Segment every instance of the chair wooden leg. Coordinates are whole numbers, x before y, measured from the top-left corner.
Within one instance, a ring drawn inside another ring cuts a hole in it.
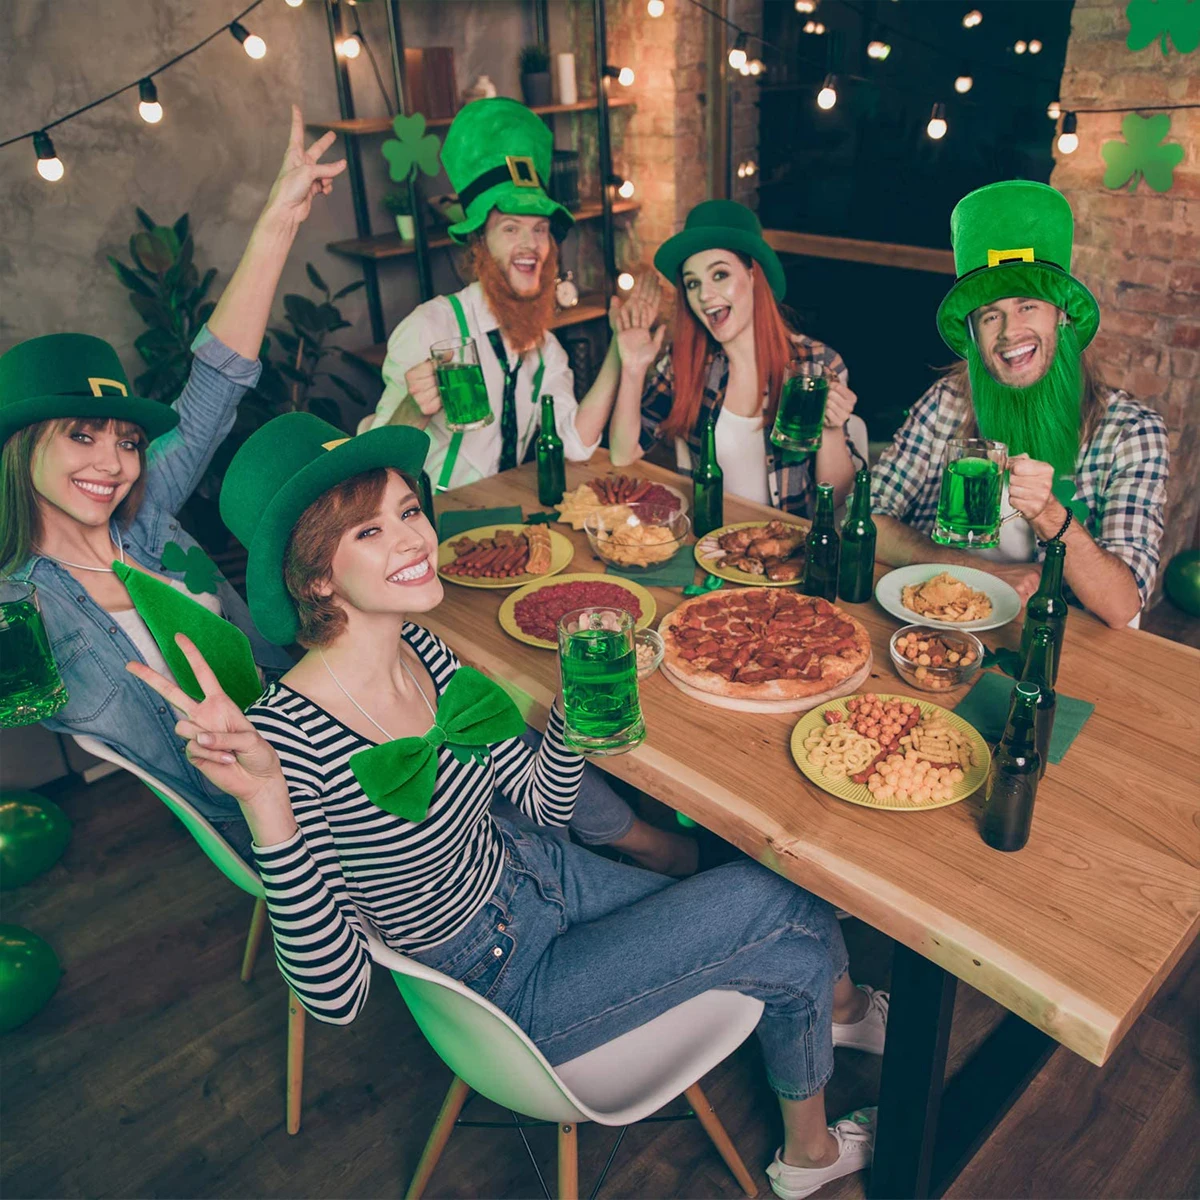
[[[288,1025],[286,1081],[286,1122],[287,1132],[293,1135],[299,1132],[301,1120],[306,1013],[294,992],[289,989],[288,998]]]
[[[469,1087],[460,1078],[454,1077],[405,1195],[405,1200],[419,1200],[439,1160],[470,1091]]]
[[[716,1113],[697,1083],[685,1091],[687,1101],[724,1161],[747,1197],[758,1196],[758,1189],[738,1152]]]
[[[559,1123],[558,1128],[558,1139],[557,1192],[559,1200],[578,1200],[578,1162],[577,1125],[573,1123]]]
[[[267,911],[265,898],[259,897],[256,901],[246,943],[240,978],[243,983],[248,982],[251,978],[267,922]]]

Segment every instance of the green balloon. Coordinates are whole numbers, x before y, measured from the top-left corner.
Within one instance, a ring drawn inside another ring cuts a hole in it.
[[[0,793],[0,889],[12,889],[24,885],[54,865],[62,855],[70,839],[71,826],[61,808],[53,802],[32,792]]]
[[[27,929],[16,925],[2,924],[0,928],[0,1033],[6,1033],[27,1022],[43,1008],[57,988],[62,973],[56,954],[45,941]]]
[[[1167,567],[1164,582],[1164,590],[1169,599],[1178,607],[1193,616],[1200,617],[1200,550],[1187,550],[1174,556]]]

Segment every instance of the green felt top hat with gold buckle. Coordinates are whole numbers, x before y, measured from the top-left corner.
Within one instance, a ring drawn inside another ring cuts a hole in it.
[[[1062,194],[1046,184],[1017,180],[994,183],[971,192],[956,205],[951,216],[951,235],[957,279],[937,311],[938,330],[951,349],[964,358],[971,338],[967,317],[978,308],[1010,296],[1043,299],[1063,310],[1076,328],[1081,348],[1087,346],[1099,328],[1099,305],[1088,289],[1070,274],[1073,239],[1073,218],[1069,204]]]
[[[655,254],[654,263],[657,270],[674,283],[686,259],[695,254],[709,249],[721,249],[739,252],[758,262],[776,299],[782,301],[786,290],[786,276],[776,253],[764,240],[760,220],[751,209],[735,201],[719,199],[700,203],[691,209],[685,221],[685,228],[662,244]]]
[[[22,428],[45,420],[78,417],[112,419],[132,422],[140,426],[151,440],[177,426],[178,416],[168,405],[130,394],[129,382],[115,350],[104,340],[86,334],[60,333],[29,339],[14,346],[0,357],[0,445]]]
[[[293,412],[278,416],[256,430],[236,452],[225,475],[219,499],[221,519],[248,551],[246,582],[248,605],[257,628],[271,643],[289,645],[298,633],[298,614],[284,581],[284,556],[292,530],[309,505],[340,482],[372,470],[389,467],[415,477],[422,468],[430,445],[427,433],[409,426],[387,426],[352,437],[310,413]]]
[[[487,98],[471,102],[461,109],[450,125],[441,152],[442,164],[466,214],[465,219],[449,228],[449,235],[459,243],[481,228],[492,208],[514,215],[549,217],[554,236],[561,241],[575,221],[570,212],[548,196],[544,188],[551,170],[553,135],[540,118],[523,104],[509,98]]]

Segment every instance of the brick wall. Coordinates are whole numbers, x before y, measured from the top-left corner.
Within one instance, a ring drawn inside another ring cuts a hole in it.
[[[1134,193],[1104,187],[1103,142],[1121,139],[1122,114],[1078,114],[1079,149],[1069,155],[1059,154],[1050,182],[1067,196],[1075,216],[1075,272],[1099,299],[1103,320],[1094,344],[1103,379],[1163,413],[1170,431],[1172,458],[1163,563],[1192,541],[1200,515],[1200,333],[1200,110],[1174,111],[1168,141],[1185,147],[1185,158],[1175,170],[1173,188],[1159,195],[1141,181]],[[1125,4],[1114,0],[1076,0],[1060,93],[1062,109],[1143,105],[1142,115],[1150,115],[1157,105],[1200,102],[1200,52],[1164,57],[1158,40],[1139,52],[1128,50]]]

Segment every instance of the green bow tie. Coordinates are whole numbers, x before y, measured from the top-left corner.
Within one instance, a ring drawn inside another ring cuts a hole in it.
[[[348,764],[367,797],[381,809],[417,823],[425,819],[436,785],[438,748],[446,744],[459,762],[487,762],[487,747],[522,734],[526,724],[515,704],[500,686],[472,667],[461,667],[450,680],[438,703],[435,725],[423,735],[397,739],[354,754]]]

